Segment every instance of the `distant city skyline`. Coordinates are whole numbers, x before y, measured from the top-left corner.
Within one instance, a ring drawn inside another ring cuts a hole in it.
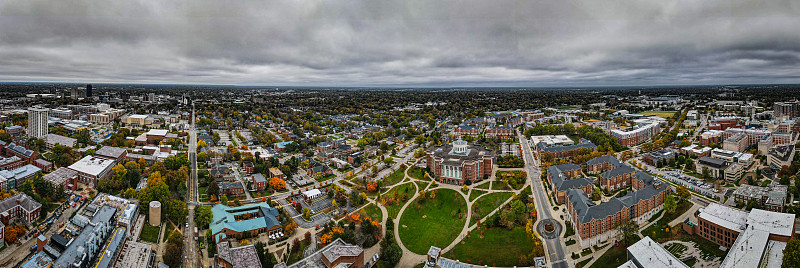
[[[14,1],[0,0],[0,82],[130,83],[143,84],[194,84],[263,86],[398,87],[565,87],[800,83],[800,37],[796,28],[800,23],[800,4],[792,1],[739,1],[727,0],[674,2],[664,1],[365,1],[198,1],[182,2]]]

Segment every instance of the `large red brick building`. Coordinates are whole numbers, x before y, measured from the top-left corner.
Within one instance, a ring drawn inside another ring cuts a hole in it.
[[[493,168],[493,164],[494,152],[478,146],[470,145],[465,141],[458,140],[449,145],[433,147],[427,151],[427,166],[434,174],[435,179],[441,183],[460,185],[469,184],[484,177],[490,176]]]
[[[614,156],[608,155],[603,156],[597,157],[590,160],[586,162],[587,173],[591,174],[595,174],[610,170],[618,167],[623,164]]]
[[[663,204],[667,194],[671,191],[669,186],[658,181],[645,172],[636,173],[637,180],[642,182],[636,185],[643,187],[620,198],[613,198],[607,202],[596,204],[590,200],[585,192],[574,189],[568,189],[566,195],[567,199],[566,206],[576,232],[583,246],[596,245],[601,242],[611,239],[617,236],[615,229],[619,224],[627,220],[631,220],[637,223],[645,222],[652,216],[663,208]]]
[[[604,190],[609,192],[624,188],[630,185],[630,181],[635,171],[632,167],[625,165],[621,165],[613,169],[601,173],[600,178],[600,187]]]
[[[547,174],[550,180],[557,203],[564,203],[566,200],[566,194],[567,190],[574,189],[582,190],[587,195],[592,195],[594,188],[593,180],[590,178],[575,178],[581,175],[581,167],[575,164],[564,164],[547,167]]]
[[[0,201],[0,242],[4,241],[4,228],[11,220],[19,218],[29,223],[33,223],[39,218],[42,205],[23,193],[18,193]]]

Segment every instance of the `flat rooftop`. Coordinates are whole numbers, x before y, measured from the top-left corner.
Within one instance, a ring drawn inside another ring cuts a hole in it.
[[[114,268],[147,268],[150,260],[150,254],[152,247],[147,244],[132,241],[128,241],[124,244],[116,263],[115,262]]]
[[[643,239],[628,247],[628,251],[633,258],[643,267],[672,267],[689,268],[688,266],[676,258],[676,257],[666,250],[658,243],[652,240],[649,236],[645,236]]]
[[[746,220],[748,227],[753,226],[757,229],[765,231],[771,234],[773,234],[790,237],[794,234],[794,229],[795,219],[794,214],[775,212],[758,209],[753,209],[750,213]]]
[[[698,217],[709,221],[731,230],[739,231],[743,230],[745,225],[747,222],[748,213],[743,211],[742,211],[715,203],[710,203],[707,207],[699,209],[700,213]]]
[[[111,168],[115,161],[107,158],[91,156],[87,156],[69,166],[69,168],[80,172],[88,174],[92,176],[97,176],[101,174],[105,171]]]
[[[145,134],[148,135],[159,136],[163,136],[167,135],[168,131],[164,129],[151,129]]]
[[[768,232],[748,227],[744,232],[740,233],[721,265],[720,268],[747,267],[758,267],[767,244],[769,236]]]

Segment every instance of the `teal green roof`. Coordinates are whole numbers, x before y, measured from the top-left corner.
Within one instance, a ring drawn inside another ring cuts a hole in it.
[[[216,234],[225,229],[229,229],[238,232],[244,232],[257,229],[266,228],[272,228],[281,225],[277,218],[280,215],[278,210],[270,207],[267,203],[258,203],[237,207],[230,207],[225,205],[219,204],[212,207],[213,218],[210,227],[217,241],[219,241],[225,238],[225,234]],[[258,217],[245,220],[237,221],[234,216],[239,215],[248,213],[259,213]]]

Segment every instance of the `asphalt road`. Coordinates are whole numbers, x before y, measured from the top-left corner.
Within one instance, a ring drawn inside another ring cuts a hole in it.
[[[548,202],[546,192],[540,180],[541,172],[536,163],[526,138],[522,135],[518,136],[523,148],[525,164],[525,167],[528,172],[532,186],[532,190],[534,197],[534,202],[537,208],[538,214],[541,218],[540,220],[549,219],[553,219],[549,202]],[[567,268],[568,264],[565,258],[565,252],[560,239],[560,235],[552,239],[546,239],[543,237],[550,263],[552,268]]]
[[[198,247],[195,243],[194,236],[195,236],[194,232],[195,224],[193,218],[195,205],[198,199],[197,163],[196,155],[197,135],[195,125],[196,119],[195,121],[194,105],[193,107],[191,127],[189,134],[189,148],[188,152],[191,168],[189,179],[187,182],[187,196],[186,200],[188,208],[188,226],[184,230],[184,236],[185,240],[184,245],[184,267],[191,267],[200,266],[200,260],[197,256]]]

